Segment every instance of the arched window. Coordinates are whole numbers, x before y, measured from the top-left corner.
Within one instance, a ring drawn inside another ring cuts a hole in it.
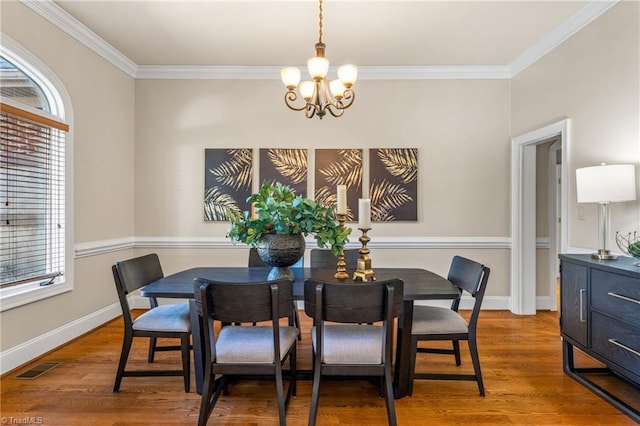
[[[35,66],[26,58],[2,46],[0,53],[0,294],[0,306],[3,310],[72,289],[72,280],[69,273],[72,262],[69,256],[71,243],[66,199],[67,177],[67,143],[69,128],[64,116],[65,106],[59,90],[45,75],[50,72],[41,64]]]

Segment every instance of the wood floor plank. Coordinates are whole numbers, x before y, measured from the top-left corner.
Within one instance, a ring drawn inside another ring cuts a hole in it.
[[[503,424],[524,425],[631,425],[635,422],[562,373],[561,345],[557,312],[540,312],[535,316],[519,316],[503,311],[486,311],[481,313],[479,324],[479,349],[486,390],[486,398],[479,397],[475,382],[416,381],[413,396],[395,401],[399,425],[435,425],[458,424],[491,425]],[[181,377],[124,377],[119,394],[111,392],[122,339],[122,321],[117,319],[2,377],[0,395],[2,417],[17,424],[26,418],[40,418],[43,425],[163,425],[196,424],[200,396],[194,392],[184,393]],[[352,380],[328,381],[322,383],[317,424],[322,425],[386,425],[385,404],[373,382]],[[233,425],[274,425],[278,423],[274,384],[270,381],[245,381],[232,384],[229,396],[222,396],[211,416],[210,424]],[[180,362],[179,353],[159,352],[152,366],[146,363],[147,343],[136,338],[128,368],[175,368]],[[292,399],[286,418],[289,425],[307,425],[311,393],[311,381],[299,381],[297,398]],[[456,367],[451,356],[420,354],[418,369],[472,371],[467,345],[462,343],[462,367]],[[311,360],[309,330],[312,322],[301,312],[303,339],[298,348],[299,368],[310,368]],[[17,380],[15,376],[41,361],[58,361],[63,363],[34,380]],[[640,406],[640,390],[604,377],[598,379]],[[578,365],[594,366],[598,363],[578,353],[575,360]]]

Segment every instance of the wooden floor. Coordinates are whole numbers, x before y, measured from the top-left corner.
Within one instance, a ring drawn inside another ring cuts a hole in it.
[[[413,396],[395,401],[399,425],[496,424],[541,425],[634,425],[630,419],[562,373],[561,350],[557,312],[539,312],[537,316],[518,316],[502,311],[483,311],[479,323],[479,349],[487,397],[478,396],[476,384],[471,382],[416,381]],[[35,423],[49,425],[143,425],[196,424],[200,396],[194,392],[184,393],[181,377],[124,378],[120,393],[111,392],[122,339],[122,321],[117,319],[30,364],[1,377],[1,406],[2,424]],[[318,425],[386,425],[385,405],[373,383],[365,381],[327,381],[322,384],[318,420]],[[259,425],[276,425],[278,420],[273,381],[248,381],[232,385],[229,396],[222,396],[208,424]],[[288,425],[306,425],[310,405],[311,381],[299,381],[297,397],[290,403],[287,418]],[[310,368],[310,320],[301,312],[304,339],[298,349],[300,368]],[[15,379],[16,375],[43,361],[61,361],[61,365],[32,380]],[[456,369],[451,356],[421,355],[420,368]],[[146,367],[146,340],[134,344],[129,367]],[[178,353],[157,353],[153,369],[179,365]],[[640,406],[640,395],[638,389],[621,387],[619,391]],[[459,370],[471,371],[467,345],[462,343],[463,363]],[[595,365],[583,357],[578,357],[578,364]]]

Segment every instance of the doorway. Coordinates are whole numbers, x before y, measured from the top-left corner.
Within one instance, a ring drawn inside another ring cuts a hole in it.
[[[512,139],[511,178],[511,286],[510,309],[515,314],[534,315],[538,306],[536,294],[536,168],[536,146],[558,138],[561,160],[559,189],[560,193],[560,215],[559,234],[560,245],[556,248],[555,237],[549,239],[550,251],[556,253],[566,251],[567,244],[568,180],[568,155],[570,120],[566,119],[516,137]],[[549,300],[554,300],[554,302],[541,303],[540,309],[555,309],[555,292],[551,292],[551,287],[555,288],[555,279],[549,285]],[[555,193],[554,186],[550,184],[550,190]],[[550,259],[549,269],[554,270]],[[553,206],[549,211],[556,210]],[[548,279],[551,280],[551,272]]]

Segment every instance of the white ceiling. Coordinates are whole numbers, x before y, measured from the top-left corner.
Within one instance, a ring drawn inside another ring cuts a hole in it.
[[[326,55],[333,66],[351,62],[361,67],[517,66],[525,55],[540,57],[611,6],[612,2],[596,2],[589,0],[556,1],[552,0],[530,1],[444,1],[422,0],[404,1],[324,0],[324,41],[327,46]],[[314,45],[318,38],[318,3],[314,0],[267,0],[247,1],[195,0],[58,0],[45,2],[48,16],[54,10],[59,26],[76,26],[75,33],[91,34],[92,43],[106,41],[108,47],[138,69],[162,66],[199,66],[280,67],[286,65],[303,65],[314,53]],[[39,2],[24,2],[37,11],[43,7]]]

